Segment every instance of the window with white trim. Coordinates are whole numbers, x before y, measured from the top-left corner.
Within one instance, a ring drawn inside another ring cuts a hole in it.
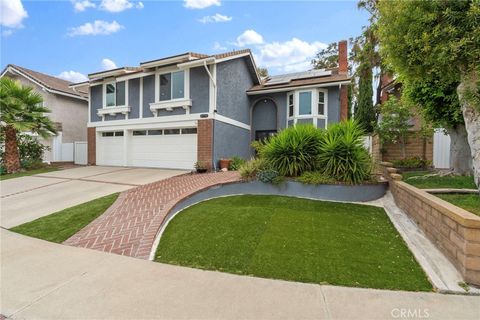
[[[106,89],[106,107],[111,107],[116,106],[116,83],[114,82],[110,83],[107,83],[105,87]]]
[[[182,71],[160,74],[159,77],[159,101],[166,101],[185,98],[185,73],[182,69]]]
[[[287,127],[299,123],[311,123],[315,126],[318,126],[319,119],[325,119],[319,122],[326,124],[327,123],[328,103],[328,89],[320,88],[315,89],[311,89],[297,90],[287,93]]]

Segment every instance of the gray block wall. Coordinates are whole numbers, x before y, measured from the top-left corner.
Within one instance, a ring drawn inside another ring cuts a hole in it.
[[[213,159],[216,166],[218,166],[218,161],[222,158],[231,158],[234,156],[238,156],[247,160],[251,157],[250,138],[250,131],[242,128],[221,122],[216,120],[214,123],[214,138]]]
[[[218,64],[216,72],[217,76],[217,110],[218,114],[225,116],[249,125],[250,123],[250,101],[246,93],[247,90],[253,86],[253,82],[244,58],[226,61]]]

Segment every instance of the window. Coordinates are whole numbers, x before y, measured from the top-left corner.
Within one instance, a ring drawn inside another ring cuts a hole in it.
[[[162,135],[163,133],[163,131],[161,130],[148,130],[148,135]]]
[[[164,131],[164,135],[175,135],[180,134],[180,129],[165,129]]]
[[[311,115],[312,113],[312,93],[313,92],[310,91],[306,92],[300,92],[299,95],[299,115]]]
[[[160,84],[159,93],[160,93],[159,100],[162,101],[166,101],[174,99],[181,99],[185,97],[184,88],[184,82],[185,76],[184,71],[174,72],[165,74],[161,74],[159,79]]]
[[[325,105],[326,101],[325,92],[321,91],[319,91],[318,94],[318,115],[325,115]]]
[[[144,136],[148,133],[147,132],[146,130],[135,130],[137,131],[133,131],[133,136]]]
[[[293,117],[294,115],[294,97],[293,93],[288,95],[288,113],[289,117]]]
[[[195,134],[197,133],[197,129],[195,128],[183,128],[181,131],[182,134]]]
[[[102,137],[112,137],[114,136],[114,132],[102,132]]]
[[[114,83],[110,83],[106,84],[106,106],[108,107],[112,106],[116,106],[116,84]]]
[[[122,131],[117,131],[116,133],[115,131],[115,136],[123,136],[124,134],[124,132]]]

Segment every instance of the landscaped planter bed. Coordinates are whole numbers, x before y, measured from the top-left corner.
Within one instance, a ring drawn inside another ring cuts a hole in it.
[[[176,204],[169,214],[170,216],[186,207],[201,201],[223,196],[244,194],[255,195],[279,195],[321,200],[353,202],[363,202],[375,200],[384,196],[388,187],[388,182],[383,182],[360,185],[329,184],[311,185],[293,181],[286,181],[278,185],[256,181],[242,182],[226,184],[209,188],[201,191],[183,200]]]

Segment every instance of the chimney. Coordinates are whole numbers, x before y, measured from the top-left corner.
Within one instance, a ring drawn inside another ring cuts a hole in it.
[[[346,74],[348,71],[348,66],[347,47],[347,40],[343,40],[338,42],[338,59],[339,73],[342,74]]]

